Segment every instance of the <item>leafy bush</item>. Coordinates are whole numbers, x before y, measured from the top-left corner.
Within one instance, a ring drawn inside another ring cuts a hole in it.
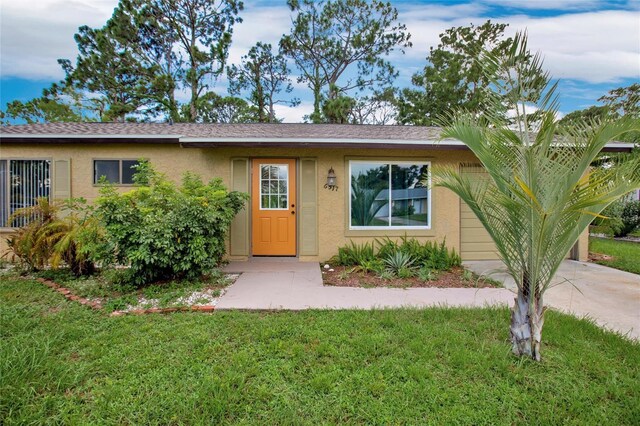
[[[393,273],[397,275],[401,266],[391,267],[387,263],[402,259],[411,258],[413,266],[423,266],[429,269],[438,270],[448,270],[461,264],[461,257],[452,249],[447,249],[445,240],[440,243],[433,241],[420,242],[414,238],[408,238],[404,236],[399,242],[386,237],[382,239],[377,239],[372,243],[357,244],[352,241],[346,246],[338,248],[338,254],[329,260],[337,265],[352,266],[357,265],[365,272],[374,272],[380,274],[385,267],[390,268]],[[409,270],[403,271],[403,275],[414,276],[414,268],[410,266]],[[404,256],[398,256],[399,252]]]
[[[379,246],[378,253],[378,257],[382,259],[386,258],[399,251],[400,247],[396,241],[390,239],[388,236],[383,239],[376,239],[375,241]]]
[[[349,245],[343,247],[339,247],[337,256],[330,260],[337,265],[348,266],[358,265],[362,266],[366,263],[375,259],[374,252],[374,247],[373,243],[368,243],[366,242],[360,245],[352,241],[350,241]]]
[[[640,200],[630,201],[619,200],[609,205],[601,214],[603,217],[594,219],[593,225],[603,233],[607,234],[611,234],[616,237],[624,237],[635,230],[640,228]],[[609,227],[610,231],[604,230]]]
[[[640,229],[640,200],[636,200],[634,201],[630,201],[625,203],[622,210],[620,219],[621,219],[622,224],[621,228],[616,236],[626,236],[637,229]],[[613,234],[616,234],[615,229]]]
[[[121,264],[130,266],[130,270],[124,277],[137,285],[168,279],[195,279],[210,271],[219,264],[225,253],[225,236],[232,220],[244,206],[247,195],[239,192],[228,192],[219,178],[204,184],[198,175],[186,173],[179,187],[157,172],[146,162],[141,162],[134,179],[137,184],[144,185],[122,195],[109,185],[105,185],[97,202],[97,211],[107,230],[108,236],[115,248],[115,260]]]
[[[418,270],[417,277],[422,281],[433,281],[437,279],[437,273],[432,269],[425,266],[424,266]]]
[[[421,259],[424,265],[437,270],[448,270],[454,267],[461,265],[461,258],[453,249],[449,251],[444,240],[439,244],[436,242],[427,241],[423,246]]]
[[[360,267],[363,272],[371,272],[379,274],[385,270],[385,264],[380,258],[376,258],[371,260],[366,260],[360,263]]]

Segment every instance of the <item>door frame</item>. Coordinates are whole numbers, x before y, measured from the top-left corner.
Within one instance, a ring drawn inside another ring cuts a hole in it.
[[[299,224],[300,205],[299,201],[300,197],[300,157],[288,156],[269,155],[267,156],[254,156],[248,157],[249,163],[249,205],[250,206],[248,218],[249,224],[249,258],[263,258],[267,257],[290,258],[298,258],[300,254],[299,251],[299,237],[300,233]],[[253,203],[254,185],[253,166],[255,161],[268,160],[276,160],[281,159],[294,160],[294,168],[293,172],[296,180],[295,196],[296,200],[295,229],[295,255],[254,255],[253,251]]]

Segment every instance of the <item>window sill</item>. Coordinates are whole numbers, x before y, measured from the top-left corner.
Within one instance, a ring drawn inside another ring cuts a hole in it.
[[[386,237],[384,236],[393,237],[401,237],[406,235],[411,236],[433,237],[436,236],[435,230],[432,228],[427,229],[425,228],[407,228],[391,229],[371,228],[369,229],[347,229],[345,232],[345,236],[352,237]]]

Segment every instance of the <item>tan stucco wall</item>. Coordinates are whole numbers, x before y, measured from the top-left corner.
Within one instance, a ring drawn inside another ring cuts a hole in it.
[[[93,159],[134,159],[143,157],[149,159],[159,171],[166,173],[172,180],[179,181],[183,172],[187,170],[200,174],[204,179],[221,177],[226,184],[230,185],[230,159],[236,157],[312,157],[317,159],[318,181],[318,206],[319,256],[305,256],[301,260],[324,260],[334,255],[338,246],[346,244],[349,240],[368,241],[386,235],[399,237],[412,231],[347,231],[347,199],[348,179],[347,158],[389,158],[431,161],[432,165],[450,164],[454,165],[472,160],[471,153],[463,151],[451,151],[346,149],[234,148],[182,148],[176,145],[144,144],[110,144],[88,145],[75,144],[39,145],[19,145],[3,144],[0,156],[5,159],[34,158],[62,159],[71,157],[71,192],[73,197],[82,197],[91,202],[99,195],[99,187],[93,185]],[[432,229],[428,231],[419,231],[420,239],[435,239],[439,241],[446,237],[447,245],[459,251],[459,200],[453,193],[443,188],[435,188],[432,192]],[[332,166],[338,177],[338,191],[330,191],[323,188],[327,172]],[[131,187],[121,186],[120,191],[128,191]],[[4,237],[0,245],[5,246]]]
[[[349,231],[347,222],[348,158],[402,159],[431,162],[432,166],[441,165],[456,165],[473,161],[472,153],[465,151],[386,150],[381,149],[255,148],[182,148],[176,145],[146,144],[106,144],[92,145],[70,144],[48,145],[15,145],[3,143],[0,153],[2,159],[28,159],[32,158],[55,159],[71,158],[71,193],[73,197],[82,197],[91,202],[99,195],[99,187],[93,185],[93,159],[130,159],[145,158],[150,160],[158,170],[166,174],[174,181],[179,181],[184,171],[191,171],[199,174],[206,180],[216,177],[222,178],[226,185],[230,186],[230,159],[238,157],[311,157],[317,159],[318,181],[318,240],[319,252],[317,256],[303,256],[300,260],[317,261],[325,260],[336,254],[338,246],[346,244],[350,239],[357,242],[370,241],[386,235],[397,238],[406,234],[422,240],[433,239],[440,241],[446,238],[447,245],[460,251],[460,203],[458,197],[447,189],[434,188],[432,192],[432,225],[429,231]],[[331,191],[323,188],[328,170],[332,167],[338,178],[338,191]],[[588,238],[580,238],[580,258],[585,260],[588,250]],[[3,253],[7,246],[5,240],[7,235],[4,231],[0,236],[0,249]],[[131,190],[130,186],[120,186],[121,191]]]

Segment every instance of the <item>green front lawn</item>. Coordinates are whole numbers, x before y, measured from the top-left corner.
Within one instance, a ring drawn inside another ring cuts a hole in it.
[[[341,424],[634,424],[640,417],[640,346],[585,322],[551,311],[545,321],[542,364],[515,358],[509,353],[507,309],[450,309],[355,311],[251,312],[179,313],[164,315],[109,317],[66,300],[37,282],[4,276],[0,285],[0,416],[5,424]]]
[[[630,272],[640,274],[640,243],[636,243],[627,241],[619,241],[608,239],[594,237],[590,237],[589,242],[589,253],[604,254],[613,258],[609,260],[605,259],[594,259],[595,262],[603,265]]]

